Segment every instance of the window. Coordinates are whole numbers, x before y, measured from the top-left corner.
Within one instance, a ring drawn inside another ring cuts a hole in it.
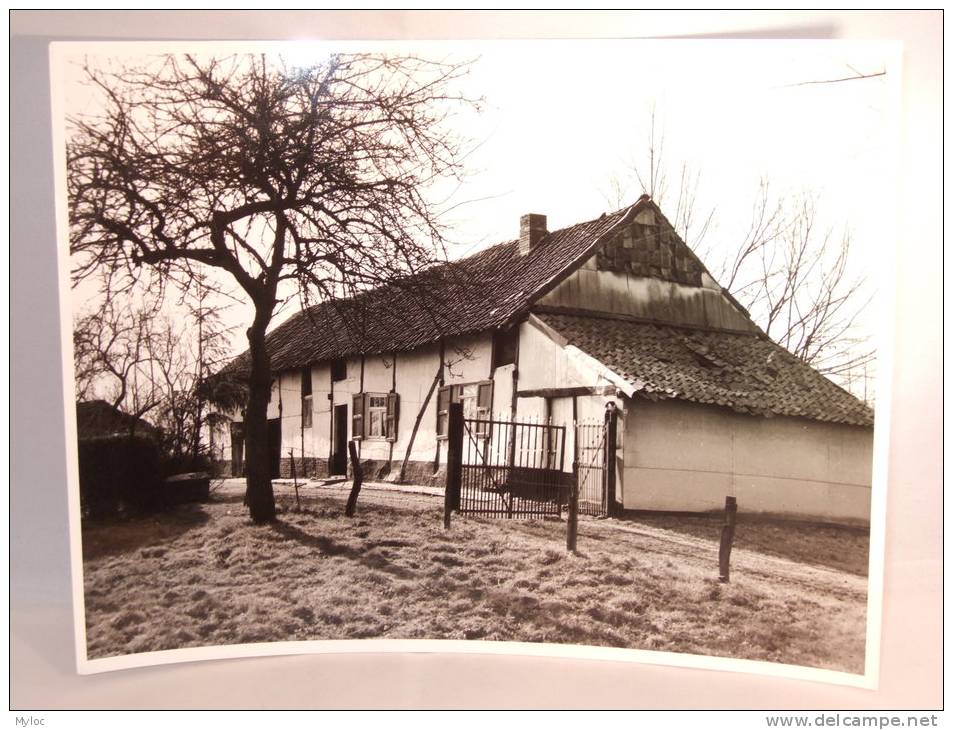
[[[398,418],[398,407],[399,397],[397,393],[365,393],[355,394],[352,399],[352,439],[385,439],[391,441],[396,440],[396,429]]]
[[[460,386],[458,400],[463,406],[463,414],[464,418],[471,419],[481,418],[478,412],[478,405],[479,385],[475,383]]]
[[[368,418],[367,427],[367,438],[380,438],[385,437],[387,404],[387,397],[384,395],[368,394],[367,401],[367,414]]]
[[[464,418],[489,420],[491,416],[493,393],[493,381],[488,380],[479,382],[453,385],[441,387],[438,393],[438,412],[437,433],[439,438],[446,438],[448,431],[448,416],[450,403],[462,403]],[[489,433],[489,423],[479,423],[477,433],[484,436]]]
[[[333,383],[347,379],[347,360],[342,358],[331,361],[331,379]]]
[[[301,369],[301,400],[302,428],[310,428],[312,424],[312,375],[310,366]]]
[[[517,324],[507,329],[494,332],[493,337],[493,368],[511,364],[515,364],[517,356],[517,349],[519,338],[519,325]]]

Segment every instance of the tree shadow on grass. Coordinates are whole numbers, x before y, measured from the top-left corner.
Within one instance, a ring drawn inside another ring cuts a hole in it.
[[[205,525],[209,519],[209,515],[200,504],[179,505],[172,509],[147,516],[106,520],[82,520],[82,543],[84,560],[125,553],[144,547],[157,547],[172,541],[191,530]]]
[[[364,547],[356,547],[343,543],[337,542],[327,537],[311,534],[293,525],[281,521],[277,521],[271,524],[274,531],[285,538],[319,551],[324,555],[344,557],[358,562],[370,569],[385,572],[400,578],[407,579],[416,577],[414,572],[394,564],[384,556],[373,551],[378,545],[373,542]]]

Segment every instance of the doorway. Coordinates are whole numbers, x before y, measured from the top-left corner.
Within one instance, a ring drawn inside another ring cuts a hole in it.
[[[233,422],[231,425],[231,477],[240,477],[244,476],[244,462],[243,458],[244,438],[244,424],[240,422]]]
[[[270,478],[280,478],[281,446],[281,419],[268,419],[268,444],[269,466],[269,474]]]
[[[347,404],[342,404],[334,407],[333,416],[333,444],[331,464],[329,470],[331,475],[347,475],[347,408]]]

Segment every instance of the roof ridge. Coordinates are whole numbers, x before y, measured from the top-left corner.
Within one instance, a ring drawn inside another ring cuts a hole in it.
[[[435,262],[430,267],[394,280],[373,288],[361,291],[349,296],[327,299],[311,304],[291,314],[286,320],[275,327],[276,330],[300,316],[307,314],[325,306],[357,301],[361,298],[386,289],[393,286],[399,287],[402,283],[414,280],[418,277],[433,273],[469,262],[494,250],[518,244],[519,238],[499,242],[486,247],[461,258]],[[603,212],[600,216],[572,224],[553,231],[549,231],[539,245],[544,245],[546,239],[557,234],[562,234],[575,228],[585,226],[613,216],[626,213],[644,199],[651,200],[647,195],[643,195],[634,203],[628,206],[609,213]]]

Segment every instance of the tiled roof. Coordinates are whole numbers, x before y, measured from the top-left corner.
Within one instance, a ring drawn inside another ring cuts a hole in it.
[[[612,228],[635,213],[644,204],[642,199],[634,205],[600,218],[548,233],[525,257],[518,254],[518,240],[497,245],[461,260],[436,267],[428,272],[360,295],[352,299],[317,304],[295,315],[268,334],[266,339],[274,372],[346,356],[410,350],[449,336],[480,332],[501,327],[522,315],[533,301],[547,291],[582,261]],[[247,352],[228,365],[226,371],[243,371],[247,366]]]
[[[666,326],[615,318],[539,312],[535,315],[574,345],[618,374],[637,389],[637,395],[653,399],[675,398],[698,403],[729,407],[740,412],[769,416],[774,415],[796,416],[822,421],[867,426],[873,425],[873,412],[867,405],[764,336],[759,335]]]
[[[155,433],[155,427],[147,421],[124,412],[103,400],[95,400],[76,403],[77,431],[80,439],[100,437],[118,434],[128,434],[134,424],[139,435],[150,435]]]

